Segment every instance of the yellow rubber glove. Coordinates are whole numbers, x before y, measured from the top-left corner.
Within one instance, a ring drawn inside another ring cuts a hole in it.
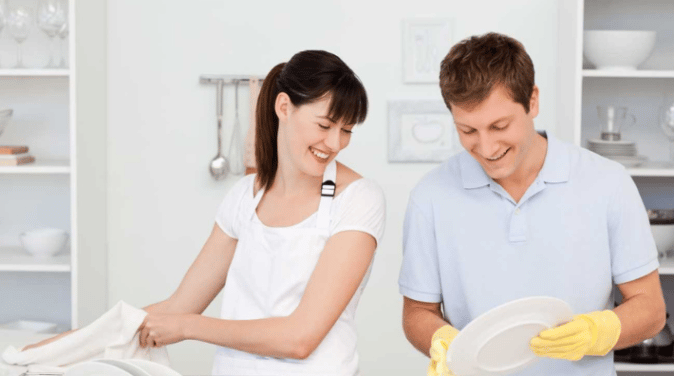
[[[530,341],[530,347],[537,356],[571,360],[573,361],[580,360],[584,355],[603,356],[612,350],[618,340],[621,330],[620,320],[612,310],[604,310],[578,315],[569,323],[543,331]]]
[[[427,376],[454,376],[447,366],[446,353],[451,343],[460,331],[449,325],[445,325],[438,329],[433,336],[430,351],[431,360],[427,372]]]

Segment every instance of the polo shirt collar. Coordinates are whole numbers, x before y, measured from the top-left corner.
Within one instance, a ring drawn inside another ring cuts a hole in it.
[[[539,134],[543,135],[548,141],[545,162],[538,176],[545,182],[550,183],[560,183],[568,181],[570,173],[570,155],[567,147],[553,136],[544,131],[540,131]],[[459,160],[463,186],[466,190],[490,185],[493,181],[484,171],[481,165],[467,151],[463,151],[459,156]]]

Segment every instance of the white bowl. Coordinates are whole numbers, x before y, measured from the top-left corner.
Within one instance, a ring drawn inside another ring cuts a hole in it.
[[[651,229],[656,245],[657,250],[662,253],[669,251],[674,249],[674,224],[651,224]]]
[[[20,236],[20,240],[25,250],[29,253],[36,257],[49,257],[58,253],[64,246],[68,237],[66,231],[60,229],[46,228],[24,232]]]
[[[588,30],[584,32],[584,56],[600,70],[634,70],[649,57],[653,49],[656,38],[656,31],[607,30]]]

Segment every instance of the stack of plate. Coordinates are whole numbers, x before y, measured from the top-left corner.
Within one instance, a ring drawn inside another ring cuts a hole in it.
[[[156,363],[144,360],[136,359],[126,359],[122,360],[108,359],[97,359],[97,360],[79,363],[68,368],[65,372],[64,376],[160,376],[180,376],[179,373],[166,366]]]
[[[644,163],[649,158],[637,154],[637,150],[635,142],[625,140],[613,141],[596,139],[588,140],[588,149],[607,158],[614,160],[628,167],[635,167]]]

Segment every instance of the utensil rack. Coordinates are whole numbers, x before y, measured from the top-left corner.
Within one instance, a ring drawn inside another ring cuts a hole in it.
[[[238,119],[238,94],[235,94],[235,108],[236,118],[233,128],[228,155],[230,155],[230,161],[222,155],[222,136],[223,114],[223,90],[225,85],[232,84],[236,86],[236,93],[238,93],[238,88],[241,83],[255,84],[252,81],[257,80],[257,85],[261,86],[264,77],[260,77],[251,75],[219,75],[212,74],[208,75],[201,75],[198,81],[202,84],[216,84],[216,104],[217,126],[218,153],[209,166],[210,174],[216,180],[224,179],[231,171],[235,174],[246,172],[245,157],[245,150],[240,153],[235,152],[235,155],[242,159],[233,159],[236,161],[234,165],[240,167],[231,170],[231,154],[234,146],[234,142],[238,142],[241,148],[245,149],[244,143],[245,143],[236,132],[240,131]],[[243,171],[238,169],[243,167]]]
[[[252,79],[256,78],[263,82],[264,77],[260,76],[244,75],[200,75],[200,83],[205,84],[215,84],[219,81],[223,82],[223,84],[233,84],[237,82],[248,82]]]

